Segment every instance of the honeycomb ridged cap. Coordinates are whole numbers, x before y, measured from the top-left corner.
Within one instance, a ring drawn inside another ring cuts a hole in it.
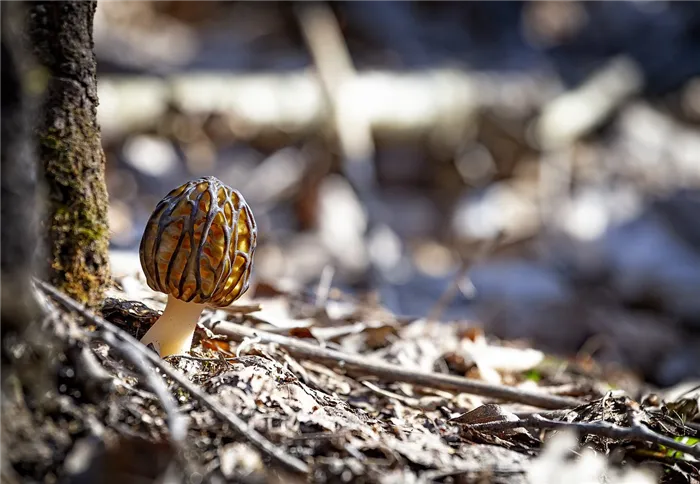
[[[248,289],[257,239],[257,228],[252,212],[241,194],[214,177],[204,177],[184,184],[168,193],[158,204],[147,222],[140,246],[140,261],[150,288],[184,301],[221,307],[227,306],[237,299]]]

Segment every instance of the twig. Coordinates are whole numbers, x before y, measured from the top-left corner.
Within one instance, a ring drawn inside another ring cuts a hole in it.
[[[387,398],[394,399],[400,402],[405,404],[410,407],[420,407],[420,400],[416,398],[408,397],[386,390],[368,381],[364,380],[360,382],[366,387],[375,393],[379,395]]]
[[[332,281],[335,271],[334,267],[330,265],[326,265],[323,269],[321,275],[316,293],[315,304],[317,308],[322,308],[326,306],[326,305],[331,288]]]
[[[459,288],[459,283],[467,274],[470,268],[477,262],[482,260],[503,240],[505,233],[501,230],[496,236],[483,242],[474,254],[468,257],[462,257],[460,268],[454,276],[449,286],[430,310],[428,314],[428,320],[437,322],[446,308],[454,298]]]
[[[274,343],[284,347],[292,354],[317,361],[333,362],[344,368],[358,370],[392,382],[401,381],[428,387],[452,390],[531,405],[539,408],[554,409],[574,407],[585,403],[577,399],[550,395],[539,392],[514,388],[451,375],[416,371],[374,359],[365,355],[356,355],[326,348],[292,338],[260,330],[249,328],[230,322],[207,322],[206,326],[214,332],[224,335],[235,341],[242,341],[247,338],[257,338],[260,343]]]
[[[213,413],[226,422],[260,451],[270,458],[294,472],[308,474],[309,470],[308,466],[302,461],[285,453],[282,449],[277,447],[239,417],[227,410],[192,383],[183,375],[168,365],[155,354],[127,333],[100,317],[93,314],[82,305],[62,293],[54,287],[42,281],[37,280],[36,284],[44,291],[55,299],[66,308],[76,312],[96,326],[117,338],[119,346],[130,345],[133,351],[141,356],[188,392],[204,406],[210,409]]]
[[[700,447],[686,445],[671,438],[657,433],[645,426],[635,417],[630,418],[631,426],[623,427],[605,421],[589,422],[567,422],[548,419],[538,414],[534,414],[527,418],[514,421],[500,421],[469,425],[464,424],[468,429],[480,431],[499,431],[520,428],[541,429],[574,429],[583,434],[597,435],[614,439],[624,439],[638,441],[650,442],[671,448],[700,459]]]
[[[260,311],[262,308],[261,304],[243,304],[231,305],[226,307],[220,308],[216,308],[216,310],[220,310],[230,314],[247,314]]]
[[[259,338],[255,337],[252,338],[243,340],[238,346],[236,350],[236,358],[240,358],[240,356],[243,352],[248,350],[248,349],[253,347],[256,344],[260,342]]]
[[[521,419],[526,419],[531,417],[536,414],[543,417],[551,419],[558,418],[562,418],[569,414],[570,412],[576,409],[561,409],[559,410],[555,410],[534,412],[530,411],[518,412],[511,412],[516,416]]]

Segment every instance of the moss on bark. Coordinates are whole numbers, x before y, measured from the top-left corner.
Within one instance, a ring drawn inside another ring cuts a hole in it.
[[[31,2],[29,12],[29,33],[35,56],[48,75],[42,110],[36,129],[39,162],[46,195],[44,238],[49,282],[90,307],[97,308],[101,304],[109,278],[108,249],[107,194],[105,180],[105,159],[101,144],[100,130],[96,118],[97,99],[96,62],[93,45],[93,24],[96,2],[63,2]]]

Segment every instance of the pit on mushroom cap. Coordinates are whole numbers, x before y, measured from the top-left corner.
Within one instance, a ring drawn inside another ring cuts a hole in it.
[[[140,261],[150,288],[168,295],[167,305],[162,315],[141,339],[144,344],[152,344],[162,357],[189,352],[197,322],[205,306],[226,307],[237,299],[248,289],[257,237],[257,228],[252,212],[241,194],[214,177],[206,177],[188,182],[173,190],[160,201],[148,221],[140,245]]]

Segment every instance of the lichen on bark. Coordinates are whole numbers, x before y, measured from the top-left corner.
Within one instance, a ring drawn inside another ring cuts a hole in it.
[[[29,34],[36,59],[46,69],[47,79],[43,105],[36,126],[37,146],[40,169],[45,192],[45,222],[43,232],[48,281],[74,298],[93,308],[100,306],[110,277],[108,259],[108,226],[107,217],[108,201],[105,180],[105,161],[100,132],[96,117],[98,101],[97,92],[96,63],[93,40],[93,24],[96,2],[29,2]]]

